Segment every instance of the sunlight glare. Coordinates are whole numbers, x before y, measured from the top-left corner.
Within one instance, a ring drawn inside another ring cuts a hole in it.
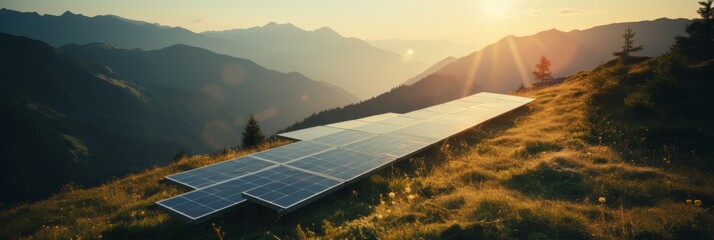
[[[488,16],[496,18],[507,17],[511,11],[512,7],[512,3],[511,0],[483,0],[481,7],[484,13]]]
[[[403,62],[407,62],[411,61],[412,58],[414,54],[414,50],[412,48],[408,48],[402,55],[402,60]]]

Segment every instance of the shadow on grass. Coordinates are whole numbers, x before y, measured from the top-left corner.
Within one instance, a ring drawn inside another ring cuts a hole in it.
[[[570,200],[574,201],[585,196],[590,190],[585,182],[584,177],[582,172],[562,167],[557,164],[542,162],[533,169],[527,171],[521,174],[513,176],[506,184],[510,188],[517,190],[527,195],[549,199],[555,199]]]

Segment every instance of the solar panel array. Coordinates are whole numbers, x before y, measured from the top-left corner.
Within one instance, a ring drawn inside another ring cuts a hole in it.
[[[192,191],[157,202],[157,205],[190,220],[202,220],[220,213],[253,202],[286,213],[294,210],[346,185],[356,181],[382,168],[416,153],[438,142],[533,101],[529,98],[483,92],[449,102],[403,114],[389,113],[278,134],[282,137],[300,141],[283,146],[168,176],[164,179],[192,189]]]

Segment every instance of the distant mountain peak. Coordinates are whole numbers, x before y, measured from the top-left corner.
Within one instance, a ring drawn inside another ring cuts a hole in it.
[[[80,14],[76,14],[68,10],[66,11],[61,15],[62,17],[73,16],[83,16]]]
[[[282,29],[299,30],[303,30],[290,23],[288,23],[280,24],[273,21],[271,21],[263,26],[262,28],[265,29],[279,29],[284,30]]]
[[[322,27],[320,28],[315,30],[312,32],[319,33],[329,35],[336,35],[341,36],[341,35],[332,29],[328,27]]]

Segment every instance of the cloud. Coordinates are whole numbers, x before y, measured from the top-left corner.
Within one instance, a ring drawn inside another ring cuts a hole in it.
[[[583,15],[598,14],[606,12],[605,10],[591,9],[587,9],[567,8],[560,8],[555,11],[559,15]]]

